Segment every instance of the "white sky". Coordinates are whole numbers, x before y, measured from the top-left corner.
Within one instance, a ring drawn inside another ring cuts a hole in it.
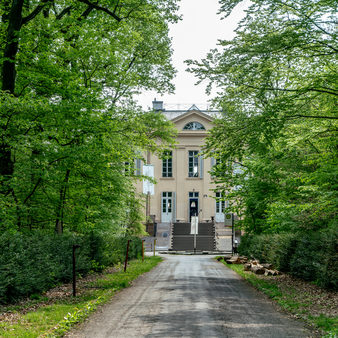
[[[219,9],[218,0],[181,0],[179,14],[182,14],[183,19],[174,25],[170,26],[170,36],[172,37],[173,59],[173,65],[178,70],[174,83],[176,88],[175,93],[170,95],[166,94],[162,96],[154,91],[147,91],[140,95],[138,99],[139,104],[145,109],[151,107],[154,98],[164,102],[164,104],[183,104],[191,105],[193,104],[206,106],[210,98],[205,93],[205,84],[195,85],[197,79],[191,74],[186,71],[187,65],[183,62],[188,59],[200,60],[205,57],[209,50],[216,47],[218,39],[226,40],[234,38],[234,31],[239,21],[244,15],[245,2],[238,5],[230,16],[222,21],[217,13]]]

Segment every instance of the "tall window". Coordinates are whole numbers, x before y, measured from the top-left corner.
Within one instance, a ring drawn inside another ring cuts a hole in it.
[[[172,177],[172,151],[165,151],[163,155],[162,164],[162,177]]]
[[[162,192],[162,212],[165,213],[167,212],[170,213],[172,212],[172,192]]]
[[[222,195],[220,192],[216,192],[216,213],[224,213],[224,212],[226,205],[226,200],[225,202],[224,198],[222,199],[223,196]]]
[[[188,172],[188,177],[199,177],[199,152],[197,151],[189,151],[189,155]]]

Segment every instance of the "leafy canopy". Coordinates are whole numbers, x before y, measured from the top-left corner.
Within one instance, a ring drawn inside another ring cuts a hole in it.
[[[0,5],[0,62],[2,66],[0,100],[0,228],[5,229],[54,229],[60,233],[66,228],[76,231],[85,232],[94,228],[109,228],[115,231],[128,231],[132,233],[141,233],[140,198],[135,192],[133,182],[138,178],[133,171],[125,171],[125,163],[134,161],[144,149],[160,153],[174,142],[175,134],[173,126],[159,114],[144,112],[134,103],[133,96],[144,89],[154,89],[161,92],[174,90],[171,81],[175,73],[171,60],[171,44],[168,34],[168,24],[178,21],[176,0],[127,0],[123,1],[109,0],[92,1],[86,0],[28,0],[2,1]]]
[[[207,140],[206,153],[219,159],[214,171],[216,181],[232,201],[231,210],[244,217],[241,222],[248,232],[274,232],[325,227],[335,222],[337,201],[337,113],[336,106],[337,94],[337,32],[335,28],[337,1],[307,0],[269,0],[257,1],[253,0],[247,9],[245,18],[240,22],[234,39],[230,41],[220,41],[220,47],[209,52],[203,61],[188,61],[190,71],[196,75],[199,81],[207,81],[209,94],[214,86],[218,93],[213,103],[223,112]],[[220,14],[226,17],[241,0],[226,1],[220,0]],[[241,165],[241,172],[233,171],[234,162]]]

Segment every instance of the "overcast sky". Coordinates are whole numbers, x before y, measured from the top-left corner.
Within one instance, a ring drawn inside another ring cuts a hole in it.
[[[183,20],[170,27],[170,35],[172,38],[172,46],[174,51],[173,58],[173,63],[178,72],[174,81],[176,89],[175,94],[162,96],[155,92],[145,92],[137,99],[144,109],[151,107],[153,99],[162,100],[166,104],[173,104],[205,106],[210,98],[205,93],[205,85],[201,84],[197,86],[195,84],[196,80],[194,76],[186,71],[187,65],[183,62],[188,59],[193,59],[200,60],[205,57],[209,50],[216,47],[218,39],[230,39],[235,36],[233,32],[244,13],[243,11],[244,5],[239,5],[227,19],[221,20],[217,14],[219,7],[218,0],[181,0],[179,13],[183,16]]]

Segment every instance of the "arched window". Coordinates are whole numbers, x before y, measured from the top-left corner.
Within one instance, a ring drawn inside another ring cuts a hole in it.
[[[197,122],[191,122],[187,123],[184,127],[183,130],[205,130],[205,128],[201,123]]]

